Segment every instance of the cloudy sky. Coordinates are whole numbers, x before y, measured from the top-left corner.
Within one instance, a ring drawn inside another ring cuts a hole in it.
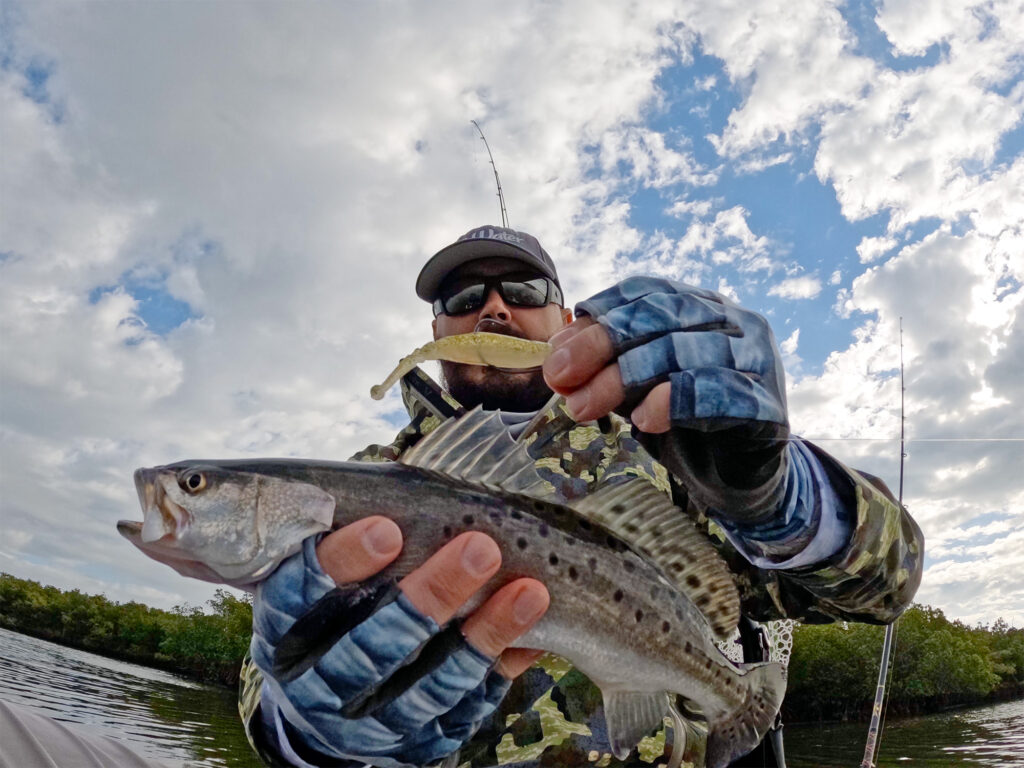
[[[500,221],[491,170],[470,119],[482,124],[498,162],[512,225],[536,234],[557,260],[570,300],[580,300],[629,274],[654,273],[716,289],[769,316],[787,360],[792,426],[848,463],[899,483],[899,317],[903,317],[908,442],[904,499],[926,533],[929,553],[919,599],[965,621],[1024,620],[1024,581],[1018,576],[1024,534],[1024,8],[1019,1],[803,0],[302,3],[68,2],[3,0],[0,21],[0,570],[59,586],[162,606],[203,602],[213,590],[146,559],[115,534],[116,519],[140,517],[131,478],[133,468],[192,457],[295,456],[342,459],[370,442],[388,442],[403,416],[397,396],[373,402],[366,395],[402,355],[429,339],[429,308],[413,296],[413,279],[427,256],[473,226]]]

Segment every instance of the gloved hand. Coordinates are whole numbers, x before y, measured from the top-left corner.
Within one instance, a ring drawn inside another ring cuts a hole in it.
[[[731,522],[757,525],[769,520],[783,503],[786,491],[788,422],[781,359],[770,327],[763,317],[741,307],[720,294],[664,279],[635,276],[576,305],[577,322],[550,339],[556,350],[545,363],[545,377],[552,388],[564,395],[577,420],[596,418],[613,409],[632,417],[639,439],[685,485],[697,501]]]
[[[416,606],[409,595],[436,594],[439,575],[452,579],[455,563],[466,562],[467,536],[484,538],[477,551],[490,547],[493,566],[453,581],[461,586],[429,609],[444,621],[497,570],[501,558],[494,543],[481,534],[467,534],[452,541],[402,582],[402,591],[386,580],[341,589],[320,563],[329,548],[318,548],[316,536],[305,541],[302,551],[285,561],[256,591],[251,656],[266,677],[261,702],[271,741],[286,759],[291,752],[310,762],[347,760],[387,767],[430,764],[458,750],[493,712],[510,687],[510,678],[530,664],[510,664],[499,673],[494,664],[505,645],[535,621],[546,606],[546,593],[538,582],[514,582],[496,593],[462,625],[469,638],[487,633],[487,654],[466,640],[455,623],[444,627]],[[317,635],[332,635],[316,663],[293,679],[275,666],[275,656],[282,645],[294,656],[296,634],[314,650],[320,643]],[[520,621],[509,618],[497,632],[492,625],[499,615],[526,616],[514,610],[525,591],[536,596],[538,586],[544,600],[540,610]],[[300,632],[288,635],[300,619]],[[343,538],[346,528],[330,535]],[[351,568],[351,555],[343,567]]]

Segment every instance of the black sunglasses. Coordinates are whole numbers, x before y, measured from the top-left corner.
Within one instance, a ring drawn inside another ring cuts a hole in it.
[[[551,279],[544,277],[531,278],[511,276],[497,277],[468,277],[443,286],[433,304],[433,312],[435,317],[441,314],[460,315],[479,309],[486,301],[491,289],[496,290],[505,302],[511,305],[523,307],[543,307],[550,303],[562,305],[563,297],[559,287]]]

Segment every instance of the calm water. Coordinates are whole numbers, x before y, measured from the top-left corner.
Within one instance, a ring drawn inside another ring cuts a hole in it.
[[[85,727],[89,731],[129,743],[136,752],[161,760],[170,768],[202,767],[255,768],[260,765],[249,747],[237,713],[235,693],[226,689],[202,685],[158,670],[109,659],[0,629],[0,699],[24,705],[55,719]]]
[[[879,766],[945,768],[949,766],[994,766],[1010,768],[1024,765],[1024,701],[1019,700],[975,708],[954,710],[939,714],[887,721],[875,759]],[[784,729],[788,768],[855,768],[862,760],[867,728],[865,723],[819,726],[789,726]]]
[[[91,731],[129,742],[137,752],[163,760],[168,766],[254,768],[259,765],[248,746],[238,718],[234,694],[224,689],[205,686],[156,670],[112,660],[38,640],[0,629],[0,699],[16,702],[58,719],[87,726]],[[886,723],[877,764],[888,767],[999,766],[1024,768],[1024,701],[1019,701]],[[857,768],[862,756],[867,726],[859,723],[821,726],[786,726],[786,749],[789,768]]]

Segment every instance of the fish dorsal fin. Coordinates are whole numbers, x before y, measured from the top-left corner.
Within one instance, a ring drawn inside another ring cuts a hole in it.
[[[632,750],[645,737],[661,726],[665,715],[669,710],[669,702],[667,692],[661,691],[652,693],[631,691],[617,690],[613,691],[602,691],[609,742],[613,754],[620,760],[624,760]]]
[[[514,440],[497,412],[483,410],[479,406],[460,418],[446,421],[398,458],[401,463],[455,479],[469,485],[525,495],[544,500],[557,500],[551,488],[537,473],[535,463],[525,447]]]
[[[663,570],[666,577],[683,591],[706,617],[716,637],[727,640],[736,629],[740,611],[739,595],[730,570],[708,539],[697,528],[694,522],[672,502],[668,496],[646,480],[637,478],[603,488],[571,504],[573,510],[586,519],[601,526],[630,545]]]

